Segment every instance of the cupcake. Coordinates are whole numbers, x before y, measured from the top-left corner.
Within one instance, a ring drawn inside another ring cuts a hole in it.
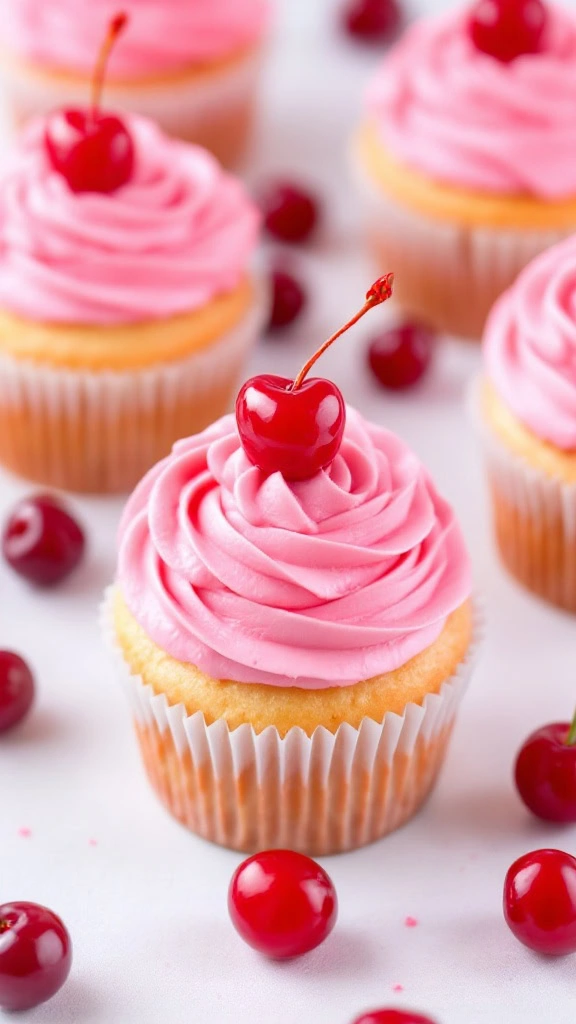
[[[388,430],[368,422],[346,404],[335,385],[320,378],[304,379],[305,370],[293,381],[271,375],[250,379],[240,391],[236,410],[196,436],[177,442],[170,455],[146,475],[128,502],[120,527],[118,573],[105,605],[106,630],[133,708],[137,735],[148,776],[162,803],[186,826],[206,839],[243,851],[285,846],[317,856],[352,849],[380,838],[409,819],[430,793],[442,764],[459,703],[471,671],[478,629],[471,603],[470,563],[454,514],[414,454]]]
[[[502,560],[512,574],[530,590],[559,606],[576,613],[576,236],[540,255],[498,301],[488,321],[484,341],[485,376],[475,402],[485,451],[494,511],[495,532]]]
[[[489,27],[482,22],[485,5],[419,20],[404,35],[383,62],[369,90],[363,122],[355,142],[355,163],[371,246],[379,264],[394,265],[398,282],[396,296],[407,312],[451,334],[479,339],[490,307],[533,257],[576,230],[576,130],[573,114],[576,104],[576,15],[534,0],[531,6],[532,23],[524,22],[527,4],[494,5],[497,20]],[[499,13],[518,24],[500,24]]]
[[[208,148],[227,166],[235,165],[243,156],[252,127],[269,11],[267,0],[128,0],[122,6],[132,17],[132,28],[118,47],[112,60],[109,96],[112,108],[126,110],[154,119],[164,131]],[[84,102],[93,64],[94,47],[105,26],[118,9],[117,0],[92,0],[83,4],[73,0],[7,0],[2,28],[4,96],[17,124],[58,107],[74,107]]]

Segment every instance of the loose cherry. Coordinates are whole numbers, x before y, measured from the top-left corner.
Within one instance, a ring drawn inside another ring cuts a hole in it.
[[[345,426],[345,402],[339,389],[333,382],[320,378],[305,379],[312,366],[331,344],[375,306],[387,300],[392,294],[393,274],[387,274],[376,282],[368,292],[364,306],[349,322],[327,340],[305,365],[294,380],[270,374],[251,378],[241,388],[236,403],[236,418],[241,444],[249,460],[266,474],[279,472],[288,480],[295,481],[308,479],[331,464],[339,451]]]
[[[52,168],[65,178],[71,190],[78,193],[83,192],[113,193],[132,178],[135,157],[134,142],[123,120],[117,116],[100,111],[100,103],[105,73],[109,56],[115,42],[127,23],[127,15],[119,14],[110,23],[107,35],[102,45],[93,76],[92,100],[90,109],[72,109],[58,110],[49,116],[45,130],[45,145]]]
[[[523,745],[517,757],[515,768],[515,781],[522,800],[536,816],[545,820],[562,823],[576,823],[576,714],[572,723],[555,723],[544,726],[530,735]]]
[[[28,712],[34,700],[35,688],[33,675],[28,665],[19,655],[9,651],[1,650],[0,655],[0,733],[9,730],[23,719]]]
[[[306,304],[306,293],[297,279],[281,267],[277,267],[272,270],[271,277],[272,304],[268,328],[278,330],[288,326],[294,322],[300,314]]]
[[[48,495],[25,498],[15,506],[5,525],[2,538],[2,549],[5,559],[16,572],[33,583],[48,586],[61,582],[76,568],[84,552],[85,538],[82,529],[66,509],[56,498]]]
[[[478,0],[470,13],[468,27],[469,34],[476,48],[503,63],[510,63],[520,56],[539,53],[543,50],[548,17],[545,5],[539,0]]]
[[[385,43],[394,37],[401,25],[401,12],[397,0],[352,0],[344,8],[342,14],[344,28],[353,37],[367,43]]]
[[[308,240],[317,225],[319,214],[318,203],[315,197],[297,185],[284,181],[276,181],[269,184],[262,192],[259,200],[266,229],[270,235],[282,241],[290,243],[300,243]]]
[[[430,1018],[413,1012],[394,1009],[382,1009],[369,1012],[356,1019],[352,1024],[436,1024]]]
[[[514,935],[525,945],[539,953],[562,956],[576,952],[576,858],[559,850],[543,849],[524,855],[513,864],[507,873],[504,889],[504,913],[506,921]]]
[[[305,954],[322,943],[332,931],[337,919],[337,897],[333,883],[325,871],[313,860],[299,853],[287,850],[273,850],[254,855],[242,863],[234,874],[229,888],[228,905],[232,923],[242,938],[251,946],[265,955],[277,959],[289,959]]]
[[[5,1010],[14,1011],[30,1009],[51,998],[63,985],[70,971],[72,955],[72,948],[69,933],[60,918],[50,910],[35,903],[17,902],[0,906],[0,1007]]]
[[[435,341],[434,331],[422,324],[405,323],[382,332],[371,341],[368,350],[368,361],[373,374],[381,385],[390,390],[405,390],[416,384],[423,376],[430,365]]]

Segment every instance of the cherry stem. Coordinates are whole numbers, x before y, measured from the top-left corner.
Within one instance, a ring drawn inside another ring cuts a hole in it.
[[[127,25],[129,19],[127,13],[118,13],[110,22],[106,36],[101,46],[93,73],[92,84],[91,111],[92,119],[96,118],[99,112],[100,104],[109,56],[119,36]]]
[[[576,713],[575,713],[568,735],[566,742],[566,745],[571,746],[576,745]]]
[[[350,320],[327,340],[315,353],[301,369],[289,390],[294,391],[300,387],[312,367],[328,348],[342,335],[354,325],[372,308],[384,302],[392,296],[394,273],[388,273],[377,280],[367,292],[365,304]]]

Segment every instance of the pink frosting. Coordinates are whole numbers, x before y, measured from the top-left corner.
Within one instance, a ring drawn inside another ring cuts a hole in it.
[[[350,684],[397,668],[436,641],[448,617],[470,594],[470,567],[462,536],[450,507],[439,495],[418,460],[395,435],[364,420],[350,408],[342,448],[331,468],[304,482],[289,483],[278,473],[266,477],[244,456],[233,416],[226,416],[200,435],[178,442],[170,455],[146,476],[129,500],[120,528],[119,583],[130,611],[152,639],[177,660],[195,664],[215,678],[315,689]]]
[[[512,287],[498,300],[486,326],[484,349],[488,375],[500,397],[521,422],[540,438],[566,450],[576,450],[576,235],[543,253],[525,269]]]
[[[113,194],[72,193],[63,177],[51,169],[42,141],[43,125],[37,122],[26,132],[0,183],[0,306],[31,320],[68,323],[113,324],[166,317],[198,308],[218,294],[233,289],[245,273],[258,240],[259,216],[239,181],[224,173],[213,157],[200,148],[165,137],[153,123],[133,116],[127,120],[137,146],[134,179]]]
[[[87,73],[92,69],[99,43],[111,18],[118,13],[119,6],[131,16],[130,25],[115,47],[110,63],[111,78],[128,78],[148,75],[224,56],[258,40],[265,32],[269,14],[269,0],[126,0],[120,5],[116,0],[6,0],[0,32],[6,45],[20,55],[44,65]]]
[[[369,108],[378,123],[384,145],[402,161],[441,182],[482,191],[508,194],[527,192],[547,200],[576,196],[576,15],[551,6],[544,52],[520,57],[507,65],[475,49],[466,30],[467,10],[417,21],[405,34],[381,66],[369,93]]]

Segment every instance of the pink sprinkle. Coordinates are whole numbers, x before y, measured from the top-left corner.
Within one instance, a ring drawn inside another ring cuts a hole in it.
[[[414,928],[418,926],[420,922],[416,918],[411,916],[407,916],[404,923],[407,928]]]
[[[88,841],[88,845],[92,847],[96,847],[98,845],[98,841],[96,839],[92,838],[91,837]]]
[[[30,828],[26,827],[20,827],[18,830],[18,835],[22,838],[29,838],[32,836],[32,832]]]
[[[404,986],[398,983],[397,983],[392,986],[392,991],[395,993],[402,993],[404,990]]]

